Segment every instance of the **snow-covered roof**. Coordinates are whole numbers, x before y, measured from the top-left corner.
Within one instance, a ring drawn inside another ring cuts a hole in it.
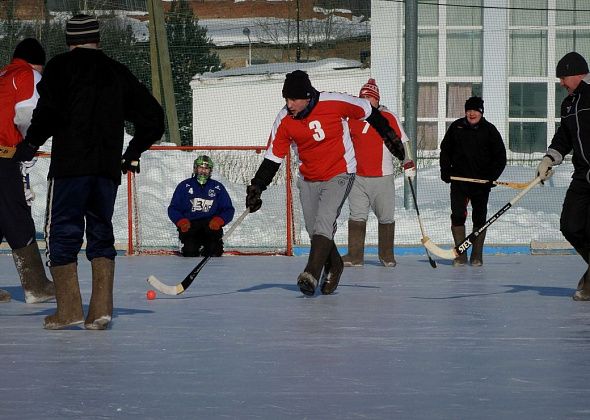
[[[216,72],[208,72],[201,74],[197,74],[193,79],[204,80],[238,76],[253,75],[284,74],[298,69],[303,70],[311,74],[316,73],[321,73],[334,70],[350,69],[355,68],[359,68],[363,65],[360,61],[337,58],[329,58],[313,62],[294,62],[280,63],[258,64],[245,67],[229,69]]]

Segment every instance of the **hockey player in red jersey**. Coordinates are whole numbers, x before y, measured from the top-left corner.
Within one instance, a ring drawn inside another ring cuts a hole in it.
[[[264,159],[247,189],[246,207],[253,213],[262,206],[261,194],[270,183],[291,146],[298,156],[300,176],[297,183],[304,215],[305,225],[311,240],[310,254],[304,271],[298,276],[297,283],[300,290],[304,295],[313,296],[319,284],[322,294],[331,294],[336,290],[343,268],[343,261],[333,240],[336,227],[336,221],[354,180],[356,169],[356,160],[348,126],[347,119],[367,120],[380,133],[387,148],[400,160],[404,160],[404,151],[402,143],[381,113],[366,100],[342,93],[319,92],[313,87],[306,72],[298,70],[286,75],[282,93],[286,104],[277,115],[272,129]]]
[[[35,159],[28,162],[17,162],[10,159],[0,159],[0,175],[2,186],[0,190],[0,242],[4,236],[12,251],[16,267],[24,292],[25,302],[30,303],[44,302],[55,297],[54,284],[47,279],[35,236],[36,230],[31,213],[30,202],[26,195],[23,178],[34,163]],[[36,86],[40,79],[45,61],[45,53],[42,46],[36,39],[28,38],[16,45],[12,61],[0,71],[0,146],[14,147],[20,143],[27,132],[38,97]],[[0,302],[10,301],[10,293],[0,289]]]
[[[394,217],[395,199],[393,164],[392,156],[385,147],[381,136],[367,121],[355,120],[350,120],[349,125],[356,156],[357,168],[355,180],[349,195],[348,200],[350,213],[348,223],[348,253],[343,258],[344,266],[364,266],[364,248],[367,218],[371,209],[378,219],[378,256],[381,263],[387,267],[393,267],[397,264],[393,254],[395,225]],[[359,97],[368,99],[372,106],[381,112],[404,145],[409,141],[397,116],[380,104],[380,91],[372,77],[360,90]],[[413,176],[415,171],[413,162],[408,160],[404,164],[406,176]]]

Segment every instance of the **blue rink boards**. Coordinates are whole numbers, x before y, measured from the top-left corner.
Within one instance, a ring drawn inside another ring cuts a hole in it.
[[[56,304],[25,305],[11,255],[0,255],[0,287],[11,291],[15,300],[0,306],[0,420],[79,419],[590,419],[590,303],[575,302],[570,298],[585,267],[579,256],[535,256],[518,254],[485,257],[483,268],[453,268],[448,261],[437,260],[438,269],[432,269],[423,255],[398,255],[398,266],[390,270],[380,266],[372,255],[363,268],[346,268],[336,295],[304,298],[295,285],[297,275],[305,267],[306,257],[230,256],[211,260],[184,295],[172,297],[159,293],[156,300],[146,301],[147,276],[151,273],[167,284],[179,283],[199,260],[163,255],[116,258],[115,317],[108,331],[43,331],[42,319],[53,311]],[[78,271],[86,310],[91,286],[90,265],[81,254]]]

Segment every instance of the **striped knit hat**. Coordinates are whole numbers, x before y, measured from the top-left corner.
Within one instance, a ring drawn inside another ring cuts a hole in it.
[[[66,24],[66,43],[68,46],[73,45],[80,45],[90,43],[98,43],[100,40],[99,25],[96,18],[85,14],[78,14],[71,18]]]
[[[360,89],[359,97],[368,96],[372,97],[378,101],[380,101],[380,94],[378,86],[376,84],[375,80],[376,79],[370,78],[367,83],[362,86],[361,91]]]

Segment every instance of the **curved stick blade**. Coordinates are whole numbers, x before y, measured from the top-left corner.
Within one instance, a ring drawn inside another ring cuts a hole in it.
[[[447,259],[453,259],[457,257],[457,254],[454,248],[447,250],[441,248],[433,242],[431,241],[429,237],[422,238],[422,242],[426,249],[436,256],[440,258]]]
[[[163,283],[153,275],[150,275],[147,280],[148,283],[159,291],[165,294],[170,295],[178,295],[184,292],[184,289],[181,284],[173,286],[167,285]]]

